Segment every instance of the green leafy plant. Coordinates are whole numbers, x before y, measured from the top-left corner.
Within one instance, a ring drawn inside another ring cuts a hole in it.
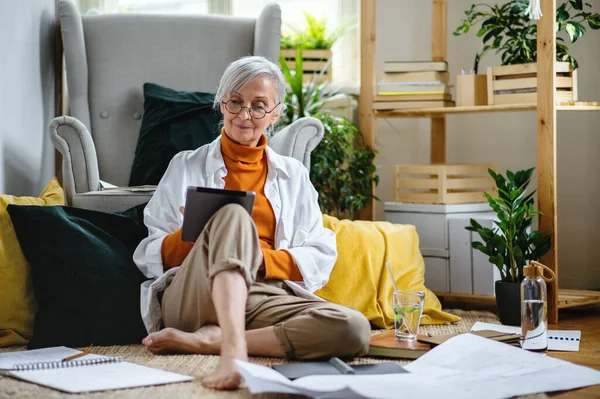
[[[287,125],[301,117],[312,116],[318,113],[326,103],[348,97],[344,94],[340,93],[340,89],[332,85],[330,81],[323,81],[323,76],[328,67],[328,63],[318,74],[315,74],[311,80],[306,82],[303,81],[303,64],[302,49],[298,49],[295,61],[295,69],[291,70],[288,66],[284,57],[280,54],[280,62],[282,70],[288,84],[288,88],[285,101],[287,105],[286,112],[280,120],[282,124]]]
[[[372,193],[372,185],[380,182],[373,162],[376,152],[370,147],[364,145],[362,136],[356,127],[346,119],[324,113],[323,107],[330,101],[348,97],[328,82],[322,82],[322,78],[327,66],[309,81],[303,82],[302,70],[302,50],[299,48],[296,59],[295,70],[290,70],[282,57],[280,57],[281,66],[288,85],[286,96],[287,111],[280,119],[280,125],[288,125],[299,118],[310,116],[320,119],[324,126],[324,137],[311,154],[311,167],[310,178],[319,195],[319,203],[323,212],[339,218],[356,219],[360,211],[373,199],[379,199]]]
[[[362,136],[356,127],[347,119],[323,113],[315,115],[323,123],[325,130],[323,139],[311,154],[311,166],[310,177],[319,195],[319,202],[323,212],[336,217],[354,219],[358,217],[359,211],[365,207],[370,200],[378,198],[372,194],[372,184],[378,184],[379,180],[373,160],[376,154],[370,147],[364,145]]]
[[[300,48],[307,49],[330,49],[337,40],[342,36],[346,29],[346,27],[342,25],[334,29],[331,33],[327,33],[327,27],[325,19],[318,19],[307,12],[304,12],[306,26],[302,30],[287,26],[291,29],[291,33],[282,35],[281,42],[281,49],[288,49]]]
[[[507,65],[536,62],[537,52],[537,25],[531,22],[524,12],[529,5],[529,0],[512,0],[500,5],[475,4],[465,12],[465,16],[453,34],[457,36],[468,33],[473,26],[482,23],[476,35],[482,38],[484,46],[481,52],[476,55],[474,69],[476,74],[479,61],[488,50],[496,50],[496,54],[500,52],[502,65]],[[568,0],[557,7],[556,26],[557,32],[565,31],[573,44],[586,33],[585,21],[590,29],[596,30],[600,29],[600,14],[589,12],[586,8],[592,7],[590,3],[585,3],[581,0]],[[570,62],[574,70],[578,67],[577,61],[571,56],[563,38],[557,36],[557,61]]]
[[[478,233],[484,242],[473,242],[472,247],[480,251],[489,257],[489,261],[497,267],[500,272],[501,280],[507,282],[519,282],[523,279],[522,268],[533,260],[538,260],[551,249],[551,235],[545,235],[538,230],[527,232],[533,223],[535,216],[542,213],[534,210],[533,197],[535,190],[526,195],[527,186],[530,182],[534,168],[515,172],[507,171],[506,178],[490,169],[488,171],[495,181],[499,193],[495,198],[486,192],[484,194],[490,206],[496,213],[498,220],[492,229],[484,227],[472,219],[466,229]]]

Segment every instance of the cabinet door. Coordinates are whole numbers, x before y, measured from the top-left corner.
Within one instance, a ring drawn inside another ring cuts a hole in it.
[[[449,281],[449,275],[448,258],[430,257],[424,257],[425,267],[425,283],[426,287],[435,292],[450,292]]]

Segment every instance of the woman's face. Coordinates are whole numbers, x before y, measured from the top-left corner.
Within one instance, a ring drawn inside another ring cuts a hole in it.
[[[262,108],[266,111],[271,111],[275,108],[277,104],[275,100],[276,96],[275,82],[271,78],[259,76],[253,79],[236,92],[232,92],[228,98],[224,98],[220,106],[222,112],[224,116],[224,130],[228,137],[237,143],[248,146],[256,146],[261,137],[265,132],[268,126],[275,123],[279,117],[278,111],[266,113],[263,119],[257,119],[250,116],[249,108]],[[234,114],[227,110],[224,103],[232,100],[233,104],[238,103],[243,107],[240,113]]]

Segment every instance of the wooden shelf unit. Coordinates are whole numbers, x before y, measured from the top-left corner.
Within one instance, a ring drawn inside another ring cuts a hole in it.
[[[600,111],[600,105],[556,105],[556,33],[554,27],[556,16],[556,0],[541,0],[541,9],[543,16],[537,23],[538,45],[537,103],[508,105],[389,110],[373,110],[376,83],[375,52],[376,0],[361,0],[361,80],[359,104],[359,129],[363,135],[367,144],[375,149],[375,117],[411,117],[431,119],[430,156],[430,164],[446,163],[446,114],[453,114],[495,112],[536,111],[537,129],[537,142],[538,208],[543,214],[539,221],[539,230],[546,234],[552,234],[552,248],[540,261],[553,270],[557,276],[555,280],[548,284],[548,318],[550,323],[557,323],[559,305],[558,284],[557,190],[557,174],[556,119],[557,111]],[[431,23],[432,37],[431,48],[433,61],[445,61],[447,57],[447,0],[432,0],[432,16]],[[569,296],[600,299],[600,292],[569,290]],[[371,201],[361,214],[362,219],[373,220],[375,215],[375,202]],[[572,298],[570,302],[561,303],[561,307],[579,306],[577,301]]]

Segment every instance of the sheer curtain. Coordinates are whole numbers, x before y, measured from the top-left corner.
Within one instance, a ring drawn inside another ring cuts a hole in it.
[[[360,0],[278,0],[277,3],[281,6],[283,23],[282,30],[285,34],[292,27],[299,29],[304,27],[304,10],[319,19],[324,18],[330,31],[341,25],[345,26],[345,33],[335,44],[333,48],[333,77],[334,83],[342,85],[355,85],[359,83],[360,38],[358,26],[359,22]],[[214,13],[256,18],[266,5],[274,0],[77,0],[78,5],[81,12],[90,14],[128,12],[175,14],[203,14]]]

